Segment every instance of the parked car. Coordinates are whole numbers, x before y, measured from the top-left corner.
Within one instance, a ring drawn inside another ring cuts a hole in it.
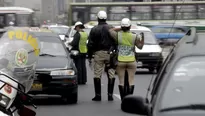
[[[41,45],[41,48],[38,62],[36,71],[36,75],[35,80],[31,89],[29,93],[34,95],[41,94],[56,95],[60,95],[62,98],[64,100],[71,103],[77,103],[78,97],[78,89],[77,74],[77,70],[75,66],[73,61],[69,55],[64,44],[58,35],[54,33],[46,31],[47,32],[39,31],[35,31],[34,34],[39,40]]]
[[[152,83],[148,91],[148,96],[144,97],[131,95],[125,97],[122,102],[121,109],[126,112],[133,113],[140,115],[151,116],[205,116],[204,107],[205,109],[204,99],[205,95],[203,91],[205,78],[205,51],[201,50],[205,48],[204,44],[205,42],[204,35],[205,37],[205,31],[201,32],[196,30],[195,28],[191,28],[188,32],[177,44],[172,50],[167,58],[155,79]]]
[[[178,26],[166,25],[166,26],[161,25],[159,26],[154,26],[150,27],[153,32],[154,32],[156,37],[158,40],[161,46],[162,45],[172,45],[176,43],[176,42],[184,36],[189,29],[188,27],[182,26]]]

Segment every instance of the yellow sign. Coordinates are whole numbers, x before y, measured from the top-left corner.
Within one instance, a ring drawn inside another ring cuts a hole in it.
[[[33,84],[31,89],[34,90],[42,90],[42,84]]]
[[[20,31],[9,31],[8,34],[9,39],[11,39],[15,38],[20,40],[24,40],[25,41],[31,45],[35,51],[34,51],[36,56],[38,56],[40,51],[39,51],[37,39],[36,38],[32,38],[34,37],[26,32],[23,32],[19,30]]]

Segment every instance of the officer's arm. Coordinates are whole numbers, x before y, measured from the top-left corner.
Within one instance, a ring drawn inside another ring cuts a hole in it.
[[[94,28],[92,28],[89,35],[88,40],[87,49],[88,47],[88,58],[91,59],[92,59],[93,51],[94,47],[93,43],[94,45]]]
[[[144,33],[139,33],[141,34],[137,34],[135,40],[135,45],[140,49],[142,49],[144,44]]]
[[[115,28],[109,30],[110,36],[116,40],[117,40],[117,31],[116,33]]]
[[[69,44],[72,46],[77,46],[79,43],[80,37],[80,33],[78,32],[76,32],[74,36],[73,41]]]

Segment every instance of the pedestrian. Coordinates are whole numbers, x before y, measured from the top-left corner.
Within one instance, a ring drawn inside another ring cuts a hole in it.
[[[117,41],[118,49],[118,56],[117,58],[118,62],[116,70],[119,78],[119,88],[121,99],[121,101],[124,97],[125,96],[129,94],[133,94],[134,90],[134,78],[137,66],[136,65],[135,53],[134,51],[136,45],[141,50],[144,44],[144,37],[142,33],[142,37],[140,34],[134,34],[131,32],[130,31],[131,25],[131,21],[127,18],[123,18],[121,21],[121,27],[119,28],[114,28],[109,30],[111,36]],[[128,78],[128,84],[129,82],[128,88],[125,88],[124,82],[125,78],[125,73],[127,70]]]
[[[86,84],[87,80],[87,75],[86,62],[87,46],[88,35],[83,29],[85,28],[82,22],[76,22],[74,26],[74,28],[76,31],[75,35],[74,33],[74,38],[72,42],[69,44],[73,47],[72,48],[71,50],[75,50],[79,51],[79,53],[74,59],[75,64],[77,69],[78,75],[78,84]]]
[[[101,77],[106,65],[108,66],[110,60],[110,56],[109,52],[112,48],[115,43],[115,42],[111,37],[108,30],[112,28],[112,26],[107,24],[106,21],[107,17],[107,13],[104,11],[99,11],[97,15],[98,21],[98,25],[93,27],[89,35],[88,48],[88,58],[90,63],[93,55],[94,55],[94,81],[95,97],[91,100],[96,101],[101,101]],[[113,101],[113,92],[115,80],[115,70],[110,67],[107,69],[108,75],[108,101]]]

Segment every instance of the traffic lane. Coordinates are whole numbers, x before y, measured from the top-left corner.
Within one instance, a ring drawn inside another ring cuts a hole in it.
[[[55,115],[61,116],[65,116],[69,115],[76,116],[82,116],[80,115],[87,116],[95,115],[98,116],[136,116],[136,115],[124,113],[120,109],[121,100],[120,99],[118,87],[119,82],[117,77],[116,80],[114,91],[114,99],[116,99],[112,102],[108,102],[107,99],[107,78],[105,74],[103,75],[102,80],[102,101],[100,102],[94,102],[91,100],[94,96],[93,79],[93,75],[92,71],[88,68],[88,81],[86,85],[80,85],[79,88],[79,95],[78,100],[79,98],[78,104],[61,105],[64,103],[58,98],[42,99],[37,99],[36,102],[38,107],[37,112],[37,116],[57,116]],[[134,94],[136,95],[145,96],[147,88],[151,79],[152,75],[151,75],[147,73],[140,74],[142,73],[138,73],[135,77],[135,90]]]

